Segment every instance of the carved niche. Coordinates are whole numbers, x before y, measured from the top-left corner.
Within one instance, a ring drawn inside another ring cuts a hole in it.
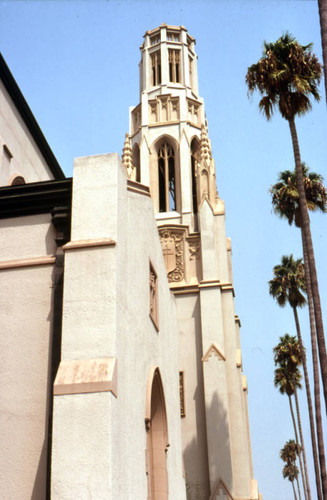
[[[179,231],[165,228],[163,229],[159,229],[159,234],[161,242],[165,264],[166,266],[168,281],[171,282],[178,282],[184,280],[184,244],[183,231]]]
[[[189,246],[188,244],[189,254],[189,259],[191,260],[195,260],[199,258],[200,256],[200,239],[198,238],[194,239],[194,238],[188,240]]]

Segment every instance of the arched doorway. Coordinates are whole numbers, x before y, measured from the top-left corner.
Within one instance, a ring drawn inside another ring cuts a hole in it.
[[[166,410],[163,387],[160,372],[158,366],[151,369],[148,380],[147,389],[146,419],[145,417],[147,433],[147,465],[148,487],[148,500],[164,500],[168,499],[168,483],[166,461],[166,454],[168,445],[168,436]]]

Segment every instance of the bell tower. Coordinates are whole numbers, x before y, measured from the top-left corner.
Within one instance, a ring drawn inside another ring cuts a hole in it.
[[[213,500],[217,498],[252,500],[260,498],[253,476],[247,405],[247,382],[242,370],[240,338],[240,320],[235,313],[230,240],[225,233],[225,207],[217,192],[215,164],[212,155],[203,100],[199,95],[195,40],[184,27],[163,25],[145,33],[141,49],[140,76],[140,104],[130,109],[130,129],[125,138],[122,160],[130,180],[149,186],[157,222],[170,288],[176,299],[179,335],[180,397],[183,452],[187,487],[191,499],[195,495]]]
[[[189,35],[184,27],[161,25],[160,27],[146,33],[141,48],[140,77],[140,104],[132,109],[130,116],[130,134],[126,136],[123,157],[123,162],[131,179],[149,185],[156,212],[161,214],[163,219],[190,225],[192,230],[197,229],[197,214],[203,198],[207,199],[214,208],[219,201],[216,189],[215,168],[209,141],[203,101],[198,94],[197,61],[194,38]]]

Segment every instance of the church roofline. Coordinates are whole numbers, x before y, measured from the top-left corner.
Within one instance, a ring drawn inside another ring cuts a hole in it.
[[[70,213],[71,207],[72,185],[72,178],[64,178],[66,179],[37,182],[14,186],[8,186],[0,187],[0,219],[33,215],[44,213],[49,213],[56,208],[65,208],[66,213]]]
[[[2,55],[0,52],[0,78],[9,94],[17,109],[39,149],[47,163],[47,164],[55,179],[65,179],[65,175],[60,166],[38,124],[20,89]]]

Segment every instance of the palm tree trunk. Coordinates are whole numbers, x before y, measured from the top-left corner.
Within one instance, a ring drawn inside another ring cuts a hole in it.
[[[320,498],[321,492],[321,484],[324,499],[327,500],[327,481],[326,466],[324,442],[324,438],[322,424],[320,393],[320,386],[319,371],[317,355],[316,333],[312,298],[311,283],[307,259],[307,253],[302,228],[301,229],[305,275],[309,312],[311,337],[312,359],[313,364],[314,386],[315,410],[318,447],[321,483],[318,480],[316,466],[316,461],[315,464],[315,468],[317,491],[318,498]]]
[[[324,65],[323,64],[324,71],[325,87],[326,105],[327,103],[327,0],[318,0],[319,8],[320,25],[321,31],[321,35],[323,55],[323,59]]]
[[[306,203],[305,190],[304,190],[302,169],[300,152],[294,118],[294,117],[288,119],[292,140],[296,171],[296,178],[299,197],[299,204],[301,213],[302,225],[306,245],[310,276],[315,316],[316,327],[320,364],[321,374],[323,383],[325,403],[327,412],[327,358],[322,315],[319,291],[316,268],[310,228],[310,223]]]
[[[294,414],[293,407],[291,399],[291,396],[288,396],[289,398],[290,411],[291,413],[293,424],[295,436],[295,440],[297,445],[298,450],[302,449],[299,445],[299,442],[297,429],[296,422]],[[303,486],[305,499],[306,498],[308,500],[307,494],[307,490],[306,488],[304,474],[302,460],[302,455],[300,451],[298,455]]]
[[[294,494],[294,499],[297,500],[296,489],[295,491],[294,481],[292,481],[293,492]]]
[[[296,479],[298,491],[299,496],[299,500],[301,500],[300,483],[299,485],[298,475],[296,478]]]
[[[306,390],[310,425],[311,439],[314,464],[316,481],[317,491],[318,500],[322,500],[319,465],[318,460],[316,437],[313,410],[311,394],[309,379],[306,360],[306,353],[303,344],[300,326],[298,317],[297,308],[293,306],[293,310],[297,333],[299,343],[301,351],[301,356],[303,368]]]
[[[295,383],[294,384],[294,393],[296,405],[297,418],[298,422],[298,427],[299,431],[302,450],[304,467],[305,477],[306,486],[307,488],[308,500],[311,500],[311,493],[308,474],[307,465],[306,455],[304,441],[303,436],[301,419],[297,393],[297,389]]]

